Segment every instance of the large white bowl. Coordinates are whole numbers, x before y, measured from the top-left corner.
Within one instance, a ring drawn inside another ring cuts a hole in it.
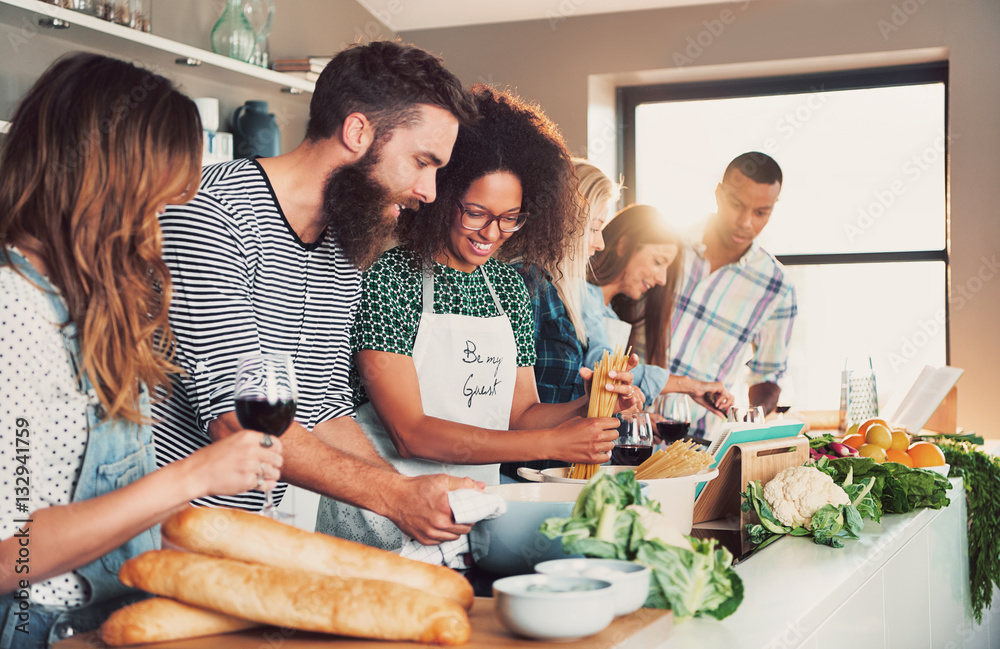
[[[508,577],[496,580],[493,585],[494,606],[497,617],[507,629],[518,635],[541,640],[570,640],[595,634],[606,628],[614,618],[615,600],[611,582],[589,578],[552,575],[532,574]]]
[[[570,557],[562,549],[561,538],[549,539],[538,530],[544,520],[551,517],[569,517],[584,484],[538,483],[517,483],[486,487],[487,492],[500,494],[506,501],[507,511],[498,518],[476,522],[470,533],[471,550],[477,566],[490,573],[502,575],[518,575],[533,572],[534,565],[542,561]]]
[[[718,469],[712,468],[690,476],[645,480],[639,481],[649,487],[643,494],[660,503],[662,513],[676,528],[681,534],[689,535],[693,525],[693,512],[697,485],[713,479],[718,476]],[[574,484],[583,484],[587,481],[569,478],[570,467],[560,467],[541,470],[542,471],[521,468],[518,474],[527,479],[548,482]],[[613,474],[637,468],[626,466],[602,466],[599,470]]]
[[[649,568],[637,563],[623,560],[590,558],[573,558],[547,561],[537,564],[534,569],[541,574],[587,577],[611,582],[615,597],[615,616],[630,614],[642,607],[648,597],[651,572]]]

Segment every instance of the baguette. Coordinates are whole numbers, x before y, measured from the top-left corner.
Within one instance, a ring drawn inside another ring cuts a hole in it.
[[[386,581],[353,578],[345,579],[173,550],[152,550],[126,561],[118,573],[123,584],[231,616],[268,624],[341,635],[388,640],[404,640],[452,645],[468,642],[471,626],[465,610],[456,602]]]
[[[137,602],[117,610],[100,626],[100,635],[106,645],[117,646],[176,640],[238,631],[260,625],[255,622],[195,607],[169,599],[156,597]]]
[[[163,538],[176,547],[207,555],[275,566],[342,578],[353,577],[386,580],[454,600],[467,609],[471,608],[474,598],[472,586],[461,574],[448,568],[401,557],[398,554],[320,533],[305,531],[269,518],[240,510],[220,508],[187,507],[170,517],[161,527]]]

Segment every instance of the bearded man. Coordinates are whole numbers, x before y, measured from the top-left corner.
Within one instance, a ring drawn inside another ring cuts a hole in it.
[[[248,354],[280,353],[292,356],[299,390],[295,420],[283,437],[283,481],[385,515],[411,536],[426,545],[456,539],[470,527],[453,523],[446,493],[452,489],[473,487],[473,481],[440,474],[413,478],[399,474],[377,455],[353,420],[353,401],[348,381],[350,329],[360,295],[361,273],[386,246],[400,212],[435,200],[435,172],[448,162],[460,124],[475,120],[475,104],[437,58],[417,48],[387,41],[347,48],[333,59],[316,82],[305,140],[291,152],[277,157],[227,162],[205,168],[198,194],[186,205],[169,207],[161,217],[164,256],[173,280],[170,321],[176,340],[174,360],[185,372],[173,378],[171,393],[153,407],[157,462],[161,466],[241,429],[234,412],[233,383],[239,358]],[[265,499],[254,490],[238,496],[207,498],[196,503],[259,510]],[[286,486],[280,482],[273,495],[279,499]]]

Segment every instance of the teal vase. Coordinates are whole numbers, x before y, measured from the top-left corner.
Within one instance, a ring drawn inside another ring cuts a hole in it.
[[[227,0],[225,8],[219,19],[213,27],[210,38],[213,52],[241,61],[248,62],[254,57],[256,45],[256,34],[246,17],[243,6],[243,0]]]

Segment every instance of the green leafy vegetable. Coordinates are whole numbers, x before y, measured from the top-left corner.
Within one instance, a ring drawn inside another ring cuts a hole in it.
[[[942,437],[936,441],[942,450],[951,469],[950,475],[963,478],[968,512],[968,536],[970,571],[970,581],[973,611],[977,623],[981,623],[983,612],[990,608],[995,588],[1000,586],[1000,535],[996,534],[1000,522],[1000,459],[979,450],[970,442]]]
[[[677,622],[696,616],[707,615],[721,620],[733,613],[743,600],[743,583],[731,567],[733,558],[727,549],[719,547],[714,539],[703,540],[677,535],[681,541],[675,542],[651,535],[642,521],[642,516],[659,515],[659,504],[643,496],[632,471],[615,474],[599,473],[586,484],[577,500],[570,518],[551,518],[544,521],[540,529],[549,538],[562,537],[562,547],[568,553],[596,557],[630,560],[647,566],[653,571],[646,606],[671,609]]]
[[[874,477],[875,481],[871,488],[872,502],[865,503],[866,509],[874,509],[876,500],[881,511],[869,517],[879,523],[883,513],[907,513],[919,507],[939,509],[948,505],[950,501],[945,492],[952,487],[948,479],[935,472],[924,469],[907,467],[899,463],[889,462],[880,465],[870,458],[856,457],[846,457],[833,460],[823,459],[815,464],[816,468],[830,475],[837,484],[841,484],[851,476],[855,479]]]

